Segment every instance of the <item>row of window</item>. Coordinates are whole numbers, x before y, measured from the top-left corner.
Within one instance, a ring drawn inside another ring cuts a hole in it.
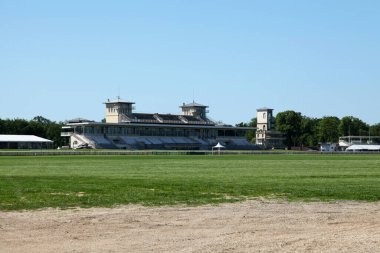
[[[80,134],[95,134],[118,135],[123,135],[146,136],[169,136],[188,137],[190,136],[202,138],[214,138],[218,136],[221,137],[243,137],[247,134],[245,130],[214,129],[194,129],[172,128],[134,127],[120,127],[114,126],[110,127],[96,126],[79,126],[75,128],[74,132]]]
[[[123,106],[121,107],[107,106],[107,109],[108,113],[118,113],[116,112],[123,114],[127,114],[131,112],[132,110],[132,106]]]
[[[122,109],[108,108],[108,113],[117,113],[117,112],[121,114],[126,114],[130,113],[130,110],[128,109]]]

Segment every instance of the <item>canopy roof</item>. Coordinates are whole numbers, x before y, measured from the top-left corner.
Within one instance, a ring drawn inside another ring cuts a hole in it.
[[[182,106],[180,106],[181,108],[186,107],[205,107],[203,108],[209,107],[195,102],[193,101],[192,103],[186,104],[184,102]]]
[[[106,102],[103,103],[106,104],[111,104],[118,103],[131,104],[135,104],[135,103],[130,101],[124,100],[119,97],[118,96],[116,100],[112,100],[112,101],[109,99],[108,98]]]
[[[261,107],[263,108],[258,108],[257,110],[258,112],[263,111],[271,111],[275,110],[267,107]]]
[[[226,148],[218,142],[216,146],[213,147],[215,148]]]
[[[380,151],[380,145],[353,145],[349,147],[345,150],[348,151]]]
[[[42,143],[43,142],[47,142],[52,143],[53,141],[43,138],[33,135],[0,135],[0,142],[38,142]]]

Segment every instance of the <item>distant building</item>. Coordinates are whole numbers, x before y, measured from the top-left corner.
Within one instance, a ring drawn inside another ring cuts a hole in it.
[[[53,148],[53,141],[47,139],[32,135],[0,135],[0,149],[44,149]]]
[[[336,143],[320,143],[320,151],[323,152],[332,152],[339,151],[339,145]]]
[[[198,117],[205,120],[207,119],[206,114],[209,112],[205,109],[209,107],[194,102],[193,103],[187,104],[183,103],[183,105],[179,107],[183,110],[182,111],[183,115],[188,116]]]
[[[228,149],[236,149],[249,150],[259,148],[251,143],[245,137],[248,131],[252,131],[256,128],[248,127],[235,127],[228,125],[222,125],[218,124],[207,117],[207,106],[199,104],[194,102],[180,106],[183,114],[137,113],[133,112],[135,103],[118,98],[117,100],[108,100],[105,102],[106,108],[105,123],[80,120],[69,121],[63,128],[62,136],[70,138],[70,144],[72,148],[81,147],[125,149],[175,149],[198,150],[209,150],[219,142]]]
[[[380,144],[380,136],[343,136],[339,138],[339,146],[341,150],[345,150],[349,147],[353,145],[365,145]]]
[[[257,110],[257,121],[256,140],[256,144],[261,146],[265,149],[276,148],[284,148],[284,143],[285,138],[283,137],[283,133],[275,130],[275,119],[273,115],[273,109],[267,108],[261,108]]]

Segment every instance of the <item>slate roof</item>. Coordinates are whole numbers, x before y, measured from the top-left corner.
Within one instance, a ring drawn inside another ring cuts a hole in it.
[[[193,102],[188,104],[183,103],[183,105],[179,107],[209,107],[195,102]]]

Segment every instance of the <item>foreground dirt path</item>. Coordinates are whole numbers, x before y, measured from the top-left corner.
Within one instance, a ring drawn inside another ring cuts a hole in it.
[[[98,208],[88,209],[62,210],[49,209],[40,211],[12,212],[0,212],[0,252],[144,252],[380,252],[380,203],[339,202],[335,203],[306,203],[270,202],[254,200],[242,203],[190,208],[186,207],[168,207],[150,208],[138,206],[125,206],[112,209]]]

